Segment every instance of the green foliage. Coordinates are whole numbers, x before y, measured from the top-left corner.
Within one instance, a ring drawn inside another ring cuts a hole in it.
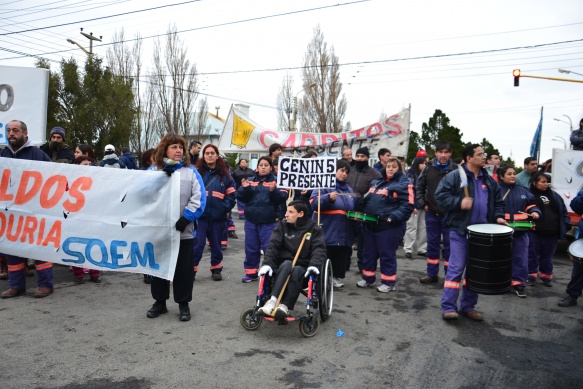
[[[101,156],[105,145],[112,144],[118,148],[129,145],[130,132],[136,116],[131,81],[114,75],[109,69],[102,66],[102,59],[94,57],[86,62],[82,72],[74,59],[62,60],[59,73],[51,73],[49,85],[49,101],[47,113],[47,134],[55,124],[64,127],[67,131],[67,143],[73,147],[79,143],[85,143],[93,147],[97,156]],[[40,60],[36,66],[48,68],[48,64]]]
[[[414,131],[410,131],[408,151],[407,154],[407,163],[410,167],[417,153],[420,149],[423,149],[422,142],[420,135],[416,132]]]
[[[238,155],[240,154],[234,153],[225,153],[225,160],[226,158],[228,164],[232,171],[236,170],[238,166]]]
[[[422,129],[421,142],[428,153],[429,157],[433,159],[435,152],[435,144],[437,140],[444,140],[449,141],[452,145],[452,158],[461,157],[464,144],[461,139],[463,134],[461,133],[459,129],[450,125],[450,120],[441,110],[437,109],[433,115],[428,121],[428,123],[422,123]]]

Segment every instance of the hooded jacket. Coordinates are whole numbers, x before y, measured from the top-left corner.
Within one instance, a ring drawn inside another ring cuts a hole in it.
[[[435,192],[441,180],[450,172],[458,168],[457,164],[450,160],[448,161],[448,165],[444,167],[439,166],[436,157],[430,163],[429,162],[419,176],[415,188],[416,206],[421,209],[428,205],[428,210],[435,215],[443,215],[445,211],[437,202],[435,198]]]
[[[28,138],[24,145],[15,152],[12,148],[10,144],[8,144],[2,149],[0,153],[0,157],[29,160],[44,161],[50,162],[51,160],[45,152],[38,148],[32,145],[33,144]]]
[[[285,202],[288,196],[288,191],[277,187],[277,182],[276,177],[272,172],[264,176],[257,174],[248,179],[250,185],[246,187],[241,186],[237,190],[236,198],[246,204],[244,213],[245,219],[255,224],[271,224],[279,221],[279,206]],[[269,191],[272,186],[274,191]]]

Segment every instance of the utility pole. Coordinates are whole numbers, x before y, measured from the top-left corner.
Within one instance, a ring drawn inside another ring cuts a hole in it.
[[[92,59],[93,53],[93,41],[97,41],[100,42],[102,41],[102,37],[101,35],[98,39],[95,35],[94,37],[92,32],[88,34],[83,32],[83,28],[80,28],[81,32],[80,30],[81,35],[85,36],[90,42],[90,46],[89,51],[87,50],[77,42],[67,38],[67,42],[76,45],[87,54],[90,59]]]

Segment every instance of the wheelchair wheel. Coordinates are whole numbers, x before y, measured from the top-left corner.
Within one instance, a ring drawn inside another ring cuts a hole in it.
[[[256,330],[261,324],[263,320],[263,317],[259,315],[254,315],[254,308],[249,308],[242,312],[240,316],[240,323],[242,327],[249,331]]]
[[[315,324],[312,324],[310,319],[301,320],[299,326],[299,330],[302,335],[303,336],[307,338],[312,337],[316,334],[319,328],[320,323],[320,319],[316,318]]]
[[[326,262],[324,263],[320,272],[319,287],[319,310],[322,321],[326,321],[332,313],[333,305],[333,279],[332,264],[330,259],[326,259]]]

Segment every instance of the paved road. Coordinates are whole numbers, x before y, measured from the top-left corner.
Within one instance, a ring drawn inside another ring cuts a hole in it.
[[[237,221],[238,240],[231,240],[225,255],[224,281],[215,283],[210,277],[208,255],[204,258],[194,288],[193,319],[186,323],[179,322],[177,304],[169,303],[170,313],[154,320],[145,317],[152,302],[148,287],[139,275],[123,273],[105,273],[102,284],[75,285],[67,268],[56,266],[55,294],[43,299],[35,299],[28,295],[0,302],[0,388],[11,388],[238,388],[356,388],[394,387],[407,388],[580,388],[583,384],[583,307],[559,308],[557,302],[569,279],[571,264],[564,256],[565,244],[557,257],[554,288],[539,286],[528,288],[528,298],[520,299],[514,295],[481,296],[477,307],[485,313],[486,321],[478,324],[464,318],[452,323],[444,322],[439,315],[442,283],[429,286],[417,282],[426,267],[424,258],[405,259],[400,250],[397,291],[382,295],[374,289],[360,289],[355,286],[360,277],[350,270],[345,288],[335,291],[335,311],[314,338],[306,339],[300,335],[297,324],[282,326],[264,322],[256,332],[245,331],[239,324],[239,313],[253,304],[257,283],[241,284],[243,255],[243,224]],[[35,280],[28,278],[29,294],[33,292]],[[7,287],[7,281],[0,281],[0,290]],[[343,337],[336,336],[339,329],[345,333]]]

